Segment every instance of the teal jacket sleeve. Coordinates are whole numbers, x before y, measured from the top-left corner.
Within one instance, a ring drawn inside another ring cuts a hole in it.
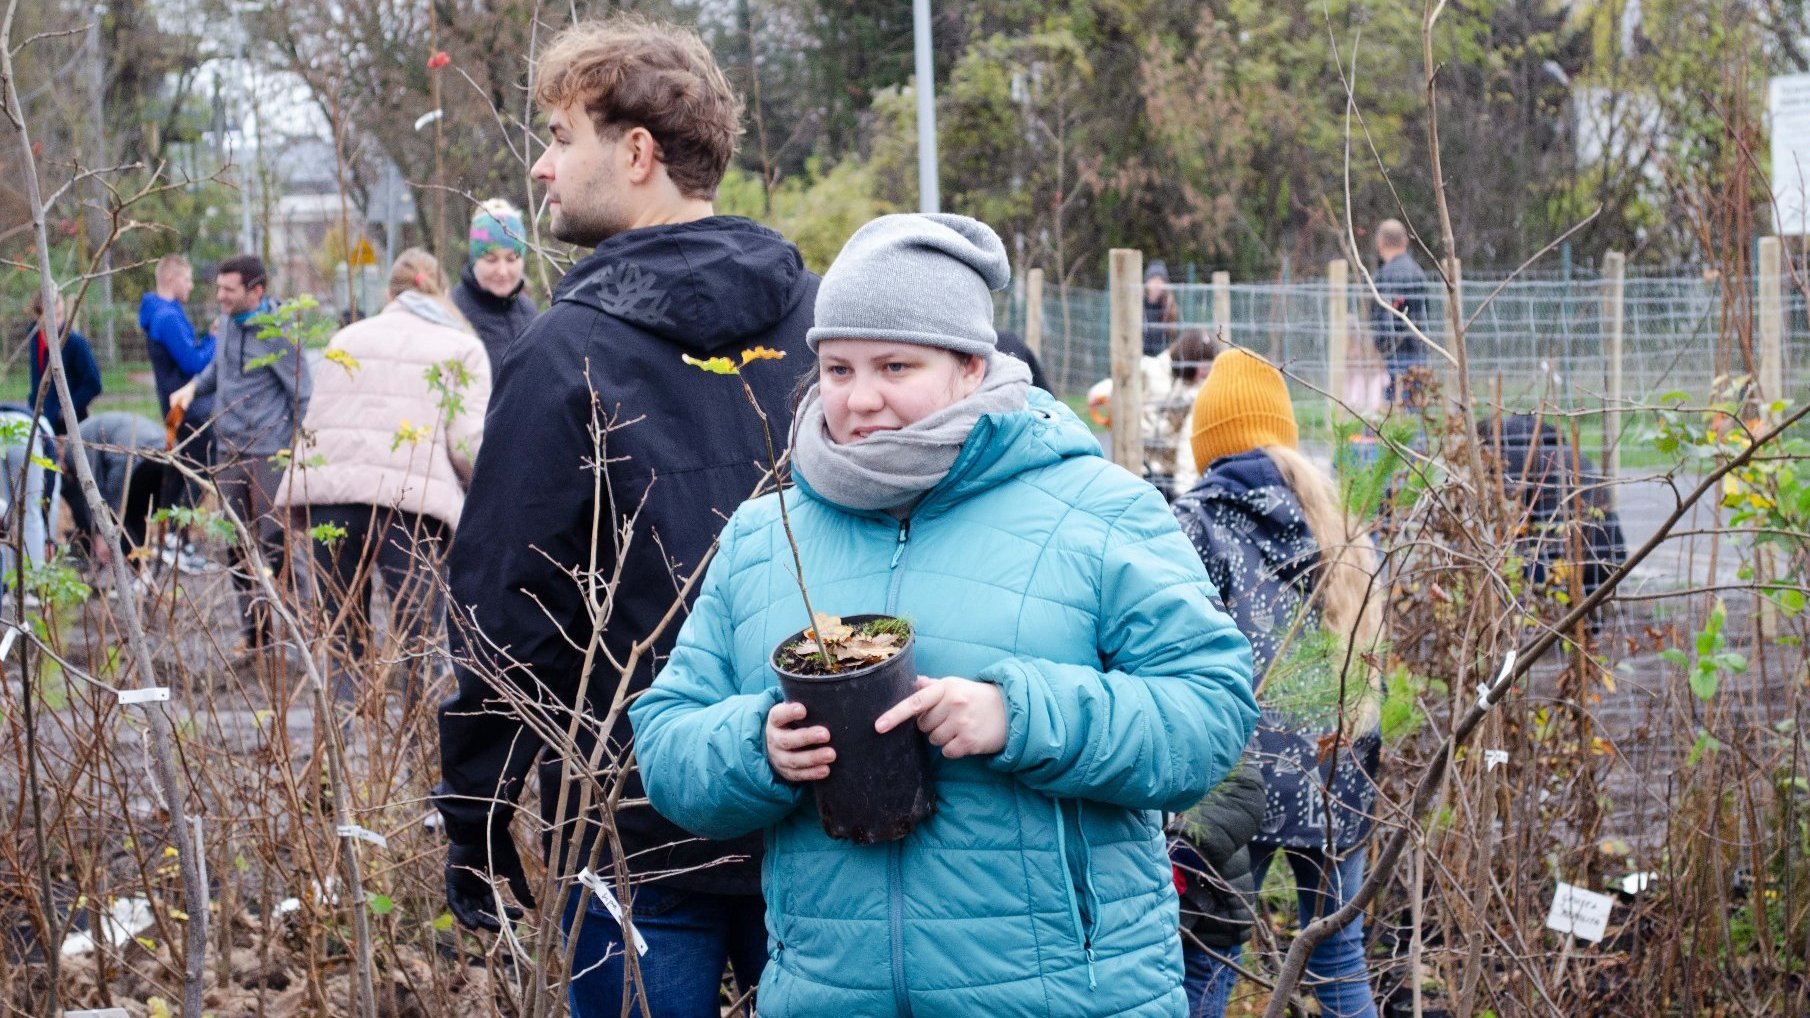
[[[722,841],[773,826],[797,808],[804,788],[780,780],[766,757],[764,734],[766,715],[783,697],[776,686],[760,693],[738,693],[732,657],[734,619],[728,586],[734,567],[739,515],[731,518],[692,611],[681,629],[674,650],[653,683],[630,708],[638,762],[649,801],[665,817],[698,836]]]
[[[1198,558],[1156,490],[1146,488],[1109,528],[1100,564],[1097,626],[1101,668],[1014,657],[985,669],[977,678],[1000,685],[1008,710],[1008,741],[990,765],[1053,797],[1087,799],[1129,808],[1180,811],[1194,804],[1234,768],[1257,721],[1258,711],[1251,689],[1251,654],[1248,642],[1224,613],[1213,607],[1211,587]]]

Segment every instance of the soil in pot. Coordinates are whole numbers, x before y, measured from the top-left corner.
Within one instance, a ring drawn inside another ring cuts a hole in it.
[[[837,757],[827,778],[811,784],[823,828],[832,837],[865,845],[901,839],[935,811],[929,742],[916,726],[908,723],[882,735],[873,729],[878,716],[916,691],[915,639],[907,623],[887,616],[863,615],[839,620],[852,631],[840,644],[863,640],[876,645],[875,664],[849,659],[838,672],[826,672],[811,631],[802,631],[782,641],[771,659],[787,700],[805,705],[807,713],[802,725],[827,727]],[[833,636],[840,635],[825,618],[822,628]]]

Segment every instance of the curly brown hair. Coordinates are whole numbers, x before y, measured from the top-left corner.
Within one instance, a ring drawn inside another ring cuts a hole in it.
[[[535,99],[542,108],[560,108],[582,103],[601,137],[611,140],[635,125],[645,128],[652,136],[670,178],[686,198],[712,199],[735,151],[744,107],[696,31],[633,14],[617,14],[605,19],[582,22],[564,29],[541,55],[536,71]]]

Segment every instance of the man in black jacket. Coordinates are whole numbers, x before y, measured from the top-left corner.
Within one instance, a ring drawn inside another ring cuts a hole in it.
[[[1407,401],[1406,377],[1410,371],[1428,363],[1427,349],[1423,341],[1413,334],[1413,327],[1424,331],[1427,326],[1427,277],[1410,252],[1408,232],[1401,222],[1390,218],[1377,225],[1375,244],[1380,266],[1374,277],[1375,288],[1383,303],[1370,302],[1370,316],[1375,344],[1390,376],[1386,399],[1392,405]]]
[[[788,396],[810,360],[805,343],[817,285],[793,245],[752,221],[714,216],[712,201],[739,134],[740,103],[695,33],[650,21],[619,17],[567,28],[541,56],[534,82],[551,138],[532,175],[546,186],[554,236],[597,249],[573,267],[513,351],[490,400],[484,439],[450,557],[458,692],[440,708],[442,780],[436,797],[451,843],[447,873],[449,905],[465,925],[497,927],[502,877],[519,902],[533,904],[507,825],[526,774],[537,761],[548,864],[574,899],[563,915],[576,940],[572,1009],[579,1016],[622,1014],[624,936],[601,887],[579,888],[570,879],[587,867],[610,881],[616,864],[631,870],[633,926],[649,946],[639,965],[648,996],[635,1013],[714,1016],[726,961],[743,987],[753,986],[766,959],[757,837],[719,844],[697,840],[647,807],[638,776],[629,775],[614,819],[622,856],[612,853],[595,804],[615,783],[633,735],[619,693],[622,666],[636,659],[624,696],[646,688],[675,639],[684,612],[674,612],[687,577],[702,569],[723,520],[761,483],[766,450],[756,418],[737,385],[682,363],[680,355],[733,357],[758,344],[789,355],[747,375],[782,442],[789,425]],[[578,707],[578,756],[546,744],[542,734],[566,729]],[[637,644],[656,634],[650,649],[635,659]]]

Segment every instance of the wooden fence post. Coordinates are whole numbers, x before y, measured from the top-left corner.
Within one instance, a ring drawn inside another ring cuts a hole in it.
[[[1778,237],[1763,237],[1758,240],[1758,297],[1756,310],[1758,342],[1757,359],[1757,392],[1754,401],[1762,420],[1769,422],[1775,417],[1767,410],[1768,404],[1785,398],[1782,344],[1784,325],[1782,293],[1781,243]],[[1779,575],[1778,560],[1772,547],[1760,544],[1756,549],[1756,579],[1763,584],[1773,582]],[[1762,626],[1767,632],[1778,632],[1780,614],[1777,604],[1770,598],[1758,598]]]
[[[1623,360],[1625,313],[1625,254],[1611,250],[1605,255],[1604,274],[1606,287],[1604,312],[1607,328],[1605,347],[1606,381],[1603,420],[1603,458],[1605,475],[1612,480],[1620,475],[1619,433],[1623,394]]]
[[[1024,343],[1034,356],[1041,359],[1042,355],[1043,329],[1043,295],[1044,271],[1040,268],[1033,268],[1027,273],[1026,288],[1026,306]]]
[[[1328,295],[1327,316],[1328,326],[1326,387],[1328,394],[1326,423],[1330,433],[1340,418],[1340,401],[1344,399],[1349,336],[1349,297],[1348,293],[1349,265],[1345,259],[1334,259],[1327,265]]]
[[[1111,427],[1111,452],[1113,461],[1142,477],[1144,461],[1142,425],[1144,403],[1142,365],[1142,284],[1143,262],[1141,251],[1133,249],[1113,249],[1110,253],[1110,346],[1113,387],[1110,405]]]
[[[1759,342],[1758,359],[1758,403],[1762,406],[1788,397],[1784,385],[1782,342],[1784,327],[1784,311],[1782,293],[1781,243],[1778,237],[1762,237],[1758,243],[1758,300],[1757,309]]]
[[[1224,344],[1232,343],[1231,326],[1231,301],[1229,272],[1219,271],[1212,274],[1213,336]]]

